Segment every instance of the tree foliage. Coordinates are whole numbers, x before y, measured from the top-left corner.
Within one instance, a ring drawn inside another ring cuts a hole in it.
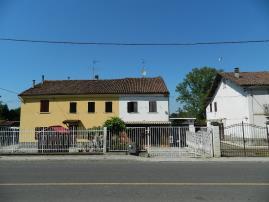
[[[126,127],[124,121],[118,117],[113,117],[105,121],[104,126],[104,127],[108,127],[106,128],[113,131],[121,131],[125,129]]]
[[[20,108],[12,109],[10,110],[6,104],[3,104],[0,100],[0,120],[4,120],[19,121],[20,119]]]
[[[221,71],[211,67],[204,67],[200,68],[196,68],[192,69],[192,71],[187,74],[183,81],[176,86],[176,90],[179,94],[179,95],[176,100],[182,104],[182,107],[178,110],[182,113],[183,112],[188,115],[197,118],[198,121],[202,121],[205,120],[206,116],[205,112],[206,106],[206,99],[210,88],[215,77],[217,73]]]

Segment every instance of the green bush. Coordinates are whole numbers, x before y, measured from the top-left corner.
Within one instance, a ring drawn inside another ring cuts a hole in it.
[[[117,131],[121,131],[125,129],[126,127],[124,121],[118,117],[113,117],[105,121],[104,126],[105,128],[106,126],[108,130]]]

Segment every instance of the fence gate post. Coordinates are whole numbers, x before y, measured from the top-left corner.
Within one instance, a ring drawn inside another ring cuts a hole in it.
[[[213,153],[214,157],[221,157],[221,148],[220,143],[221,145],[220,140],[220,133],[219,126],[213,126],[212,129],[212,135],[213,141],[212,139],[213,146],[212,144],[213,148]]]
[[[107,145],[106,147],[107,143],[107,127],[104,127],[103,130],[103,151],[104,155],[106,153]]]
[[[150,134],[149,130],[150,132],[149,127],[146,128],[147,140],[147,154],[149,158],[150,156]]]

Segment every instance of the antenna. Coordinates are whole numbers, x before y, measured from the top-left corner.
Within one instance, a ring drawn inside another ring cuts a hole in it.
[[[145,77],[147,73],[145,69],[145,61],[143,58],[142,60],[141,64],[142,62],[142,66],[141,73],[142,77]]]
[[[94,60],[92,62],[92,78],[95,79],[95,64],[99,62],[100,61]]]

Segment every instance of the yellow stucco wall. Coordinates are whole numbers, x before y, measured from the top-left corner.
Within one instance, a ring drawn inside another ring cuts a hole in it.
[[[26,131],[29,130],[35,131],[33,130],[37,127],[46,127],[56,125],[61,125],[66,127],[63,123],[64,120],[80,120],[82,124],[78,127],[87,128],[91,128],[97,126],[102,126],[105,121],[110,118],[114,116],[119,116],[119,99],[117,96],[109,95],[108,96],[104,96],[64,97],[40,97],[28,98],[24,97],[21,106],[21,111],[20,126],[21,130],[20,137],[20,142],[30,142],[35,141],[34,136],[34,132]],[[47,99],[49,100],[49,113],[40,113],[40,100]],[[70,102],[77,102],[77,114],[69,113]],[[112,113],[105,113],[105,101],[112,101]],[[89,100],[95,102],[95,113],[88,113],[88,104]]]

